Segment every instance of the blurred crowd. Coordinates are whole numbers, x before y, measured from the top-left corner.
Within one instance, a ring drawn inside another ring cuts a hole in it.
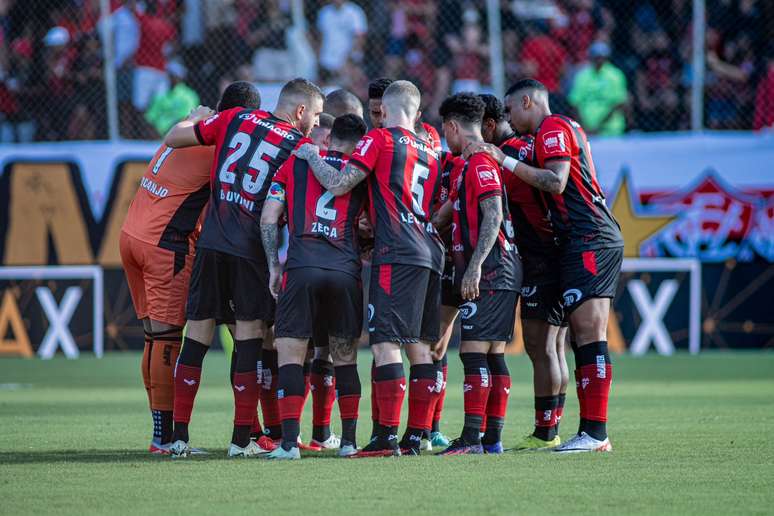
[[[155,139],[198,103],[213,105],[224,85],[236,79],[279,83],[300,74],[330,87],[343,85],[365,99],[369,79],[382,76],[410,78],[422,88],[425,118],[433,123],[440,102],[452,91],[491,91],[488,15],[485,0],[298,1],[304,13],[294,12],[291,0],[108,0],[113,32],[111,41],[121,137]],[[614,135],[632,131],[669,131],[689,129],[692,74],[692,0],[500,0],[505,84],[529,75],[541,80],[551,90],[554,109],[578,118],[590,133]],[[105,138],[107,134],[104,61],[105,20],[100,17],[100,0],[0,0],[0,142],[46,141]],[[704,126],[710,129],[756,130],[774,124],[774,2],[767,0],[707,0]]]

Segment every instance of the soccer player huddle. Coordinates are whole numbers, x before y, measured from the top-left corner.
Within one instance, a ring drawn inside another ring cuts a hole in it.
[[[283,86],[274,112],[260,110],[260,94],[254,85],[239,81],[226,88],[215,112],[202,106],[171,129],[146,171],[121,235],[121,253],[135,307],[147,335],[142,370],[154,423],[151,452],[183,457],[197,452],[189,444],[188,426],[200,381],[202,364],[217,324],[227,324],[234,338],[231,380],[234,397],[234,427],[228,456],[264,456],[270,459],[300,459],[302,449],[337,449],[339,457],[415,456],[434,446],[443,448],[439,455],[503,453],[502,434],[512,382],[503,353],[513,334],[519,296],[525,346],[534,368],[535,430],[512,448],[562,452],[611,451],[605,423],[612,373],[606,340],[607,320],[622,264],[622,236],[599,188],[586,135],[576,121],[550,112],[546,87],[528,78],[511,86],[502,101],[494,96],[460,92],[445,99],[439,111],[448,151],[443,150],[438,132],[420,120],[421,93],[411,81],[378,79],[369,88],[368,110],[373,128],[368,132],[359,99],[343,89],[327,95],[309,80],[295,79]],[[459,355],[464,367],[464,422],[459,437],[449,442],[438,429],[446,386],[446,349],[458,316],[461,328]],[[371,368],[372,435],[361,449],[355,442],[362,386],[357,367],[357,347],[365,318],[373,360]],[[558,434],[569,375],[564,353],[566,339],[572,344],[580,412],[580,429],[563,443]],[[300,418],[310,390],[313,398],[313,436],[308,446],[301,442]],[[341,418],[341,437],[330,433],[331,409],[337,399]],[[399,433],[404,397],[408,396],[408,420],[402,437]],[[283,224],[289,236],[284,264],[280,257]],[[402,351],[411,365],[405,378]]]

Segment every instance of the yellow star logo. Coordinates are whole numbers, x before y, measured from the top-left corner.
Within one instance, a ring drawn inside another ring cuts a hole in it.
[[[677,218],[671,215],[644,215],[636,213],[641,209],[640,202],[632,198],[629,186],[629,175],[624,175],[612,205],[612,213],[620,224],[624,240],[624,257],[639,257],[641,244]]]

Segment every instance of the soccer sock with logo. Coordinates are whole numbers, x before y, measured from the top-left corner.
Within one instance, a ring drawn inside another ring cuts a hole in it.
[[[335,367],[335,393],[338,400],[339,410],[342,422],[342,428],[341,445],[351,445],[356,448],[356,435],[357,423],[359,412],[359,404],[361,396],[361,384],[356,364]]]
[[[250,435],[257,409],[259,392],[257,370],[258,357],[263,343],[263,339],[251,339],[235,340],[236,356],[236,364],[234,369],[233,390],[235,407],[234,418],[234,429],[231,442],[243,448],[250,443]]]
[[[463,387],[464,399],[464,421],[462,437],[467,444],[480,444],[479,432],[485,417],[490,388],[490,376],[487,361],[487,355],[483,353],[460,353],[460,358],[463,364],[464,372],[464,383]]]
[[[281,439],[281,423],[277,397],[278,377],[278,354],[276,350],[270,350],[264,349],[262,353],[262,386],[259,397],[263,417],[264,431],[267,436],[273,440]]]
[[[431,428],[434,407],[440,394],[442,383],[442,375],[435,364],[418,364],[410,366],[409,385],[409,401],[408,424],[402,442],[403,447],[413,447],[418,448],[425,431]]]
[[[251,439],[258,439],[263,435],[263,431],[257,409],[251,428],[250,435]],[[262,390],[262,361],[263,349],[259,349],[258,353],[257,370],[257,382],[259,402],[260,402],[260,394]],[[232,369],[232,378],[233,376],[233,367]],[[233,379],[232,384],[233,386]]]
[[[440,394],[435,404],[431,427],[431,432],[440,432],[440,423],[446,394],[448,371],[448,365],[447,354],[445,354],[440,361],[435,361],[434,363],[441,372],[443,381]]]
[[[558,401],[558,396],[551,396],[537,397],[534,398],[535,416],[535,429],[532,435],[544,441],[549,441],[555,438],[557,433],[557,422],[556,409]]]
[[[402,363],[393,363],[376,367],[374,371],[374,385],[379,411],[379,419],[381,436],[387,438],[395,438],[397,434],[406,387],[405,377]]]
[[[321,443],[330,437],[330,426],[331,414],[336,398],[336,381],[334,377],[334,371],[333,364],[327,360],[317,359],[313,359],[311,366],[311,380],[313,408],[313,433],[312,438]]]
[[[504,425],[509,395],[511,387],[511,378],[503,353],[499,354],[487,354],[487,363],[491,377],[491,387],[487,401],[486,412],[486,430],[485,434],[482,438],[482,443],[487,444],[494,444],[501,441],[502,430]]]
[[[174,424],[173,441],[180,440],[189,442],[188,427],[195,399],[200,383],[203,360],[209,348],[205,345],[189,337],[186,337],[179,355],[174,374],[175,389],[174,394]]]
[[[375,370],[376,368],[375,361],[372,360],[371,369],[371,407],[372,429],[370,440],[372,440],[382,434],[382,430],[379,421],[379,406],[376,395],[375,376]]]
[[[153,342],[153,334],[146,331],[144,334],[144,348],[141,363],[141,372],[146,393],[148,398],[149,408],[150,408],[152,404],[150,374],[150,364]]]
[[[282,447],[287,451],[297,446],[300,432],[300,419],[304,404],[305,384],[304,380],[303,367],[297,364],[286,364],[279,368],[279,377],[278,400],[282,430]]]
[[[559,429],[564,409],[566,398],[566,393],[560,392],[557,397],[556,416],[556,431],[558,435]]]
[[[153,345],[150,361],[151,371],[150,375],[151,391],[151,403],[154,419],[154,439],[163,444],[169,443],[172,437],[173,427],[174,387],[174,370],[179,354],[182,337],[182,328],[170,328],[170,329],[153,333]]]
[[[579,378],[579,391],[582,391],[582,401],[580,415],[580,430],[598,440],[604,440],[607,436],[606,425],[609,393],[612,379],[612,366],[606,341],[598,341],[579,347],[575,354],[576,366],[576,378]]]

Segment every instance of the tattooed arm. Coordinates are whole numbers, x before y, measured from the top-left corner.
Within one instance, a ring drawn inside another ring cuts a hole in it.
[[[482,212],[482,218],[477,245],[471,257],[461,283],[461,295],[466,300],[472,300],[479,297],[479,284],[481,276],[481,266],[495,244],[503,218],[501,196],[492,196],[480,202],[480,208]]]
[[[366,173],[351,162],[348,162],[344,169],[340,170],[327,163],[320,157],[317,146],[307,143],[302,145],[292,153],[299,158],[307,161],[315,176],[322,186],[334,195],[339,196],[343,195],[351,191],[354,187],[365,179]]]
[[[528,184],[540,190],[555,194],[561,194],[566,187],[570,171],[570,161],[554,160],[547,162],[545,169],[531,166],[522,161],[506,156],[504,152],[494,145],[483,143],[477,143],[466,149],[468,156],[477,152],[485,152],[493,158],[507,171],[514,174]]]
[[[261,216],[260,225],[262,242],[267,259],[270,273],[269,286],[272,295],[276,298],[278,297],[280,281],[282,273],[278,252],[279,244],[279,221],[285,209],[285,192],[283,187],[278,183],[272,183],[269,194],[265,200]]]

